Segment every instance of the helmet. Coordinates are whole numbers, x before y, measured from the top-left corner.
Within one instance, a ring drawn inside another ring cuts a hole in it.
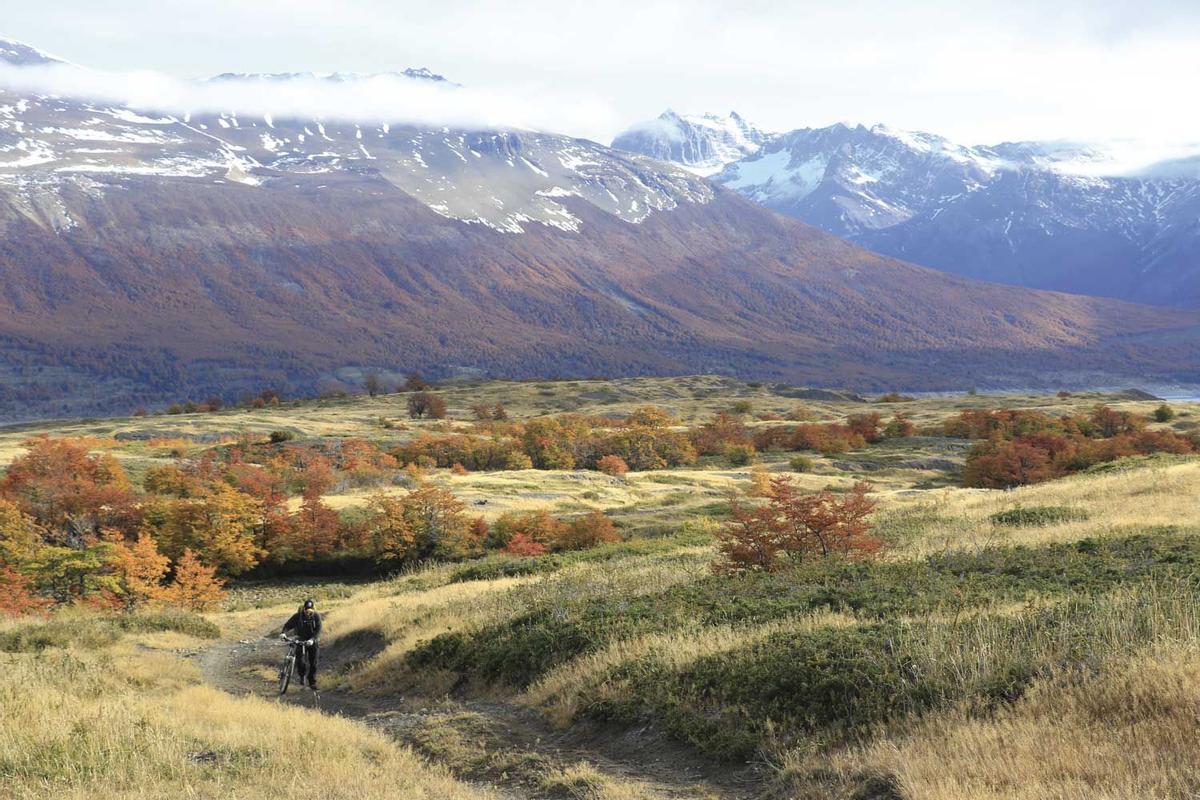
[[[306,610],[314,609],[314,602],[311,598],[305,600],[302,607]]]

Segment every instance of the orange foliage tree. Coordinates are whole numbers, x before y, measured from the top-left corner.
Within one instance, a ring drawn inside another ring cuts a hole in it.
[[[115,546],[114,563],[115,571],[121,582],[122,588],[120,600],[128,609],[166,599],[166,594],[162,582],[169,569],[169,558],[159,553],[155,540],[143,530],[133,542],[126,542],[117,535],[113,539]]]
[[[18,617],[41,612],[49,602],[34,593],[31,583],[28,577],[8,566],[0,565],[0,616]]]
[[[409,558],[414,549],[416,537],[407,520],[404,504],[401,499],[380,493],[371,497],[368,503],[368,515],[366,525],[366,533],[370,548],[375,558],[381,561],[400,561]]]
[[[597,461],[597,469],[604,474],[616,477],[624,476],[629,470],[628,464],[619,456],[611,454],[604,456]]]
[[[256,533],[263,520],[263,508],[257,500],[224,484],[218,484],[201,497],[181,499],[160,499],[147,507],[145,514],[147,529],[152,533],[165,554],[177,560],[188,549],[226,575],[238,575],[255,566],[263,554],[256,543]]]
[[[341,531],[340,516],[323,502],[319,494],[306,491],[301,507],[292,517],[287,530],[288,540],[285,546],[290,559],[311,560],[326,558],[335,553],[339,546],[339,535]]]
[[[751,442],[751,437],[741,417],[722,410],[714,415],[713,418],[691,432],[692,444],[699,455],[718,455],[723,453],[727,445],[743,445]]]
[[[175,574],[173,582],[167,587],[166,596],[171,603],[193,611],[207,611],[217,605],[224,597],[224,581],[216,576],[216,567],[206,566],[191,549],[185,549],[175,564]]]
[[[381,493],[372,497],[368,504],[368,513],[364,525],[364,539],[373,556],[379,561],[396,561],[422,559],[435,556],[455,558],[480,553],[483,545],[482,539],[488,527],[466,517],[464,504],[451,493],[437,486],[420,485],[402,497],[392,497]]]
[[[964,485],[969,487],[1003,489],[1050,479],[1057,475],[1049,450],[1024,439],[992,440],[978,445],[970,452],[963,474]]]
[[[107,527],[129,531],[135,527],[136,505],[130,482],[120,464],[110,454],[92,455],[86,444],[68,439],[55,439],[43,436],[25,443],[29,451],[12,462],[0,484],[0,496],[8,498],[63,542],[74,541],[88,533],[95,534]]]

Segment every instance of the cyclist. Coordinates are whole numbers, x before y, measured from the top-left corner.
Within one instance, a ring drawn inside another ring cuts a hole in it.
[[[319,639],[322,627],[322,620],[320,615],[315,609],[314,601],[310,598],[305,600],[298,611],[287,620],[283,627],[282,635],[285,639],[290,630],[298,640],[306,643],[298,648],[298,658],[297,669],[302,685],[306,682],[311,690],[317,691],[316,677],[318,658]]]

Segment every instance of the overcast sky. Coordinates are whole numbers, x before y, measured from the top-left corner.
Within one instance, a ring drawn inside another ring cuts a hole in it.
[[[76,63],[111,71],[150,70],[191,78],[229,71],[378,71],[423,65],[460,83],[549,106],[547,118],[561,105],[563,132],[606,140],[621,128],[671,107],[684,112],[736,110],[765,127],[780,130],[848,121],[930,130],[970,144],[1023,138],[1138,139],[1178,142],[1200,141],[1195,81],[1200,77],[1200,3],[1195,0],[957,0],[803,2],[614,0],[610,2],[408,0],[55,0],[43,3],[6,0],[0,35],[27,42]]]

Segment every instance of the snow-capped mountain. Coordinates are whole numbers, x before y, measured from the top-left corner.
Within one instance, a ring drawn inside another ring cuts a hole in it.
[[[46,53],[23,43],[11,40],[0,38],[0,62],[6,63],[18,66],[39,66],[63,62]]]
[[[132,109],[70,97],[18,94],[0,87],[0,184],[19,185],[31,202],[50,207],[64,182],[84,183],[99,175],[119,176],[138,175],[234,181],[254,185],[291,174],[313,175],[360,171],[375,174],[447,217],[514,233],[533,222],[573,231],[580,224],[563,199],[576,197],[625,221],[639,222],[655,211],[673,208],[681,202],[709,202],[713,188],[686,171],[649,162],[581,139],[526,131],[485,131],[312,119],[278,119],[234,113],[177,115]],[[379,75],[226,74],[213,79],[224,84],[318,79],[323,81],[392,80],[454,85],[425,68]],[[0,60],[21,66],[50,64],[54,60],[25,45],[0,40]],[[72,220],[63,217],[56,223],[69,226]]]
[[[0,43],[9,66],[0,68],[0,417],[91,414],[187,397],[235,396],[269,387],[296,394],[343,388],[365,369],[511,377],[723,373],[800,383],[898,389],[1128,383],[1128,378],[1200,381],[1200,314],[974,282],[889,259],[767,210],[678,166],[554,133],[417,124],[227,111],[192,114],[85,98],[124,95],[29,88],[32,73],[57,72],[50,57],[16,43]],[[389,98],[464,91],[421,74],[354,77],[318,78],[319,99],[366,96],[378,81],[420,81]],[[229,76],[200,84],[205,99],[259,97],[264,80],[311,94],[313,76]],[[959,153],[965,175],[987,172]],[[730,141],[752,146],[748,127]],[[869,185],[865,170],[844,174]]]
[[[1172,305],[1200,307],[1200,171],[1195,158],[1182,158],[1127,174],[1107,148],[1076,142],[1011,142],[988,146],[965,146],[928,133],[839,124],[824,128],[796,130],[767,139],[757,151],[729,164],[711,178],[775,210],[885,254],[970,277],[1034,287]],[[647,151],[627,141],[638,153]]]
[[[655,119],[633,126],[616,137],[611,145],[615,148],[644,155],[663,161],[676,163],[697,174],[704,176],[716,173],[728,164],[756,153],[762,145],[770,139],[770,135],[749,123],[734,111],[723,117],[715,114],[681,115],[669,110]]]

